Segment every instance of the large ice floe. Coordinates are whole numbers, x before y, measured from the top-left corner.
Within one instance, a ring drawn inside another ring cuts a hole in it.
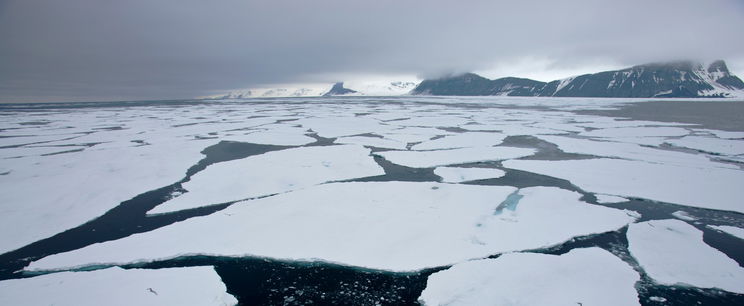
[[[199,151],[217,142],[213,140],[182,140],[153,139],[149,145],[119,144],[112,149],[91,148],[78,152],[45,156],[32,156],[0,160],[0,168],[6,168],[9,173],[0,177],[0,253],[4,253],[85,223],[139,194],[177,182],[185,176],[186,170],[204,157]],[[19,224],[23,226],[23,230],[18,230]]]
[[[375,153],[391,162],[408,167],[421,168],[460,164],[485,161],[495,161],[523,157],[531,155],[537,152],[533,149],[508,147],[477,147],[475,148],[465,148],[445,150],[425,151],[388,151]]]
[[[370,157],[370,150],[358,145],[336,145],[334,146],[305,147],[276,151],[212,165],[191,177],[190,181],[184,183],[183,187],[187,192],[160,205],[148,212],[152,214],[163,213],[213,204],[217,204],[291,191],[330,181],[343,180],[384,174],[384,170]]]
[[[413,150],[426,150],[449,149],[471,147],[488,147],[501,144],[506,135],[498,133],[474,132],[468,132],[436,139],[423,142],[412,147]]]
[[[740,187],[744,179],[744,171],[724,168],[685,166],[616,159],[599,158],[597,159],[550,161],[526,160],[511,160],[503,162],[504,167],[547,175],[568,180],[586,191],[619,196],[634,197],[704,208],[744,212],[744,206],[741,201],[744,196],[744,188]]]
[[[428,279],[426,288],[418,299],[425,305],[525,305],[605,305],[609,306],[640,305],[637,293],[633,285],[641,278],[629,265],[605,250],[595,248],[575,249],[561,256],[532,253],[512,253],[503,255],[495,259],[476,260],[457,264],[446,270],[432,274]]]
[[[236,203],[224,210],[208,216],[194,218],[149,232],[46,257],[29,265],[31,270],[59,269],[101,264],[106,265],[152,261],[200,254],[220,256],[255,256],[290,260],[321,261],[393,271],[410,271],[446,265],[499,253],[553,246],[575,237],[617,230],[636,219],[625,211],[579,202],[580,194],[552,187],[535,187],[518,190],[522,198],[510,196],[518,189],[513,187],[428,183],[396,182],[327,184],[262,199]]]
[[[221,306],[236,305],[238,300],[226,292],[226,288],[212,266],[201,267],[167,268],[154,270],[140,269],[125,270],[117,267],[88,272],[62,272],[22,279],[16,279],[0,281],[0,305],[26,305],[35,306],[58,305],[62,306],[135,305],[217,305]]]
[[[670,285],[692,286],[702,288],[716,288],[742,294],[744,293],[744,268],[740,267],[737,262],[704,242],[702,232],[694,227],[680,220],[668,219],[670,220],[654,220],[630,225],[627,234],[630,254],[637,260],[639,264],[652,279],[659,284]]]

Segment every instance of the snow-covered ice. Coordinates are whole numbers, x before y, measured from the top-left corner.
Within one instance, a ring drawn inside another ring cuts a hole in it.
[[[442,178],[442,182],[457,183],[476,180],[504,177],[505,173],[503,170],[491,168],[469,168],[447,167],[438,167],[434,169],[434,173]]]
[[[0,253],[7,252],[80,225],[102,215],[122,202],[144,192],[172,184],[182,179],[187,169],[204,157],[200,151],[216,142],[212,140],[192,140],[184,141],[161,139],[154,139],[150,145],[136,146],[132,143],[111,150],[93,148],[78,152],[46,156],[35,156],[0,160],[0,169],[8,169],[9,173],[0,177]],[[23,230],[18,229],[19,224],[23,226]]]
[[[457,264],[446,270],[435,273],[429,276],[426,287],[419,299],[424,305],[575,305],[640,305],[638,295],[634,287],[640,277],[631,267],[618,258],[603,249],[595,248],[575,249],[561,256],[535,253],[516,253],[506,254],[494,259],[476,260]]]
[[[690,221],[694,221],[698,220],[698,218],[693,216],[688,213],[684,211],[676,211],[671,214],[672,216],[681,220]]]
[[[335,140],[336,143],[347,144],[354,144],[372,147],[393,149],[400,150],[405,150],[408,143],[389,139],[375,137],[361,136],[352,136],[350,137],[342,137]]]
[[[634,126],[630,127],[624,127],[601,129],[583,132],[579,135],[590,137],[642,137],[665,136],[684,136],[690,133],[687,129],[676,127],[639,127]]]
[[[498,133],[476,132],[467,132],[423,142],[412,147],[413,150],[427,150],[448,149],[472,147],[491,147],[502,143],[506,135]]]
[[[636,219],[624,211],[580,202],[580,194],[551,187],[534,187],[519,190],[523,197],[513,210],[500,210],[503,201],[515,191],[515,187],[428,183],[394,182],[327,184],[262,199],[240,202],[212,215],[194,218],[152,231],[43,258],[29,265],[30,270],[56,269],[99,264],[118,264],[148,261],[200,254],[227,256],[254,256],[293,260],[325,261],[348,265],[395,271],[408,271],[446,265],[499,253],[553,246],[575,237],[617,230]]]
[[[627,234],[629,244],[628,248],[631,254],[650,277],[658,284],[690,286],[704,288],[716,288],[740,294],[744,293],[744,268],[740,267],[737,262],[704,242],[702,231],[680,220],[670,219],[666,220],[654,220],[630,225]]]
[[[597,159],[550,161],[528,160],[509,160],[503,162],[504,167],[542,174],[568,180],[583,189],[590,192],[642,198],[695,207],[744,212],[740,199],[744,198],[744,188],[740,187],[744,179],[744,171],[731,169],[688,167],[614,159]]]
[[[731,155],[737,155],[744,154],[744,140],[728,139],[722,139],[699,136],[688,136],[678,139],[666,140],[666,142],[675,146],[688,148],[692,149],[716,154]]]
[[[200,266],[202,267],[168,268],[154,270],[142,269],[132,269],[126,270],[116,267],[88,272],[62,272],[21,279],[15,279],[0,281],[0,305],[36,305],[40,306],[55,305],[83,306],[116,305],[216,305],[224,306],[236,305],[238,301],[231,295],[226,292],[226,288],[212,266]]]
[[[375,153],[398,165],[417,168],[426,168],[439,166],[459,164],[484,161],[494,161],[524,157],[534,154],[534,149],[508,147],[480,147],[476,148],[466,148],[446,150],[426,151],[388,151]]]
[[[628,199],[621,197],[612,195],[602,194],[596,194],[596,198],[598,203],[604,204],[608,204],[624,202],[628,201]]]
[[[612,157],[661,164],[675,165],[702,168],[722,168],[739,169],[735,166],[711,161],[707,156],[700,154],[692,154],[646,147],[633,143],[625,143],[606,141],[600,141],[567,137],[541,135],[536,137],[551,143],[555,144],[564,152],[599,156],[604,157]]]
[[[718,231],[726,233],[741,239],[744,239],[744,228],[738,228],[740,227],[722,225],[720,226],[712,225],[708,225],[708,227]]]
[[[370,150],[358,145],[337,145],[333,146],[305,147],[282,150],[215,164],[192,176],[190,181],[184,183],[183,187],[187,192],[155,207],[147,213],[151,214],[166,213],[186,209],[281,193],[299,189],[322,183],[384,174],[384,170],[370,157]]]

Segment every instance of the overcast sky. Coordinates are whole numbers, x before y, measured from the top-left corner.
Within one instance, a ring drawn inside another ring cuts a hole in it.
[[[744,74],[744,0],[642,0],[532,1],[304,0],[241,1],[237,0],[0,0],[0,101],[73,101],[187,98],[218,93],[234,89],[285,83],[316,83],[368,77],[428,77],[474,70],[491,78],[512,75],[547,81],[577,74],[617,68],[654,61],[725,58],[734,73]]]

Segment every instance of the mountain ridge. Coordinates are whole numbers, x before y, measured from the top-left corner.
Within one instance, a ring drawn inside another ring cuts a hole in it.
[[[507,77],[491,80],[473,73],[467,73],[435,79],[426,79],[409,93],[413,95],[509,96],[591,97],[616,97],[639,98],[668,97],[696,98],[703,97],[744,97],[744,83],[736,76],[730,73],[724,61],[718,59],[707,66],[690,61],[645,64],[623,69],[581,75],[548,82],[544,82],[523,78]]]

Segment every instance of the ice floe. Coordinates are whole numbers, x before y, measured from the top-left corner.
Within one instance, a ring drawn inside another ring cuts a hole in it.
[[[671,215],[681,220],[690,221],[694,221],[698,220],[698,218],[693,216],[690,214],[684,211],[676,211],[671,214]]]
[[[702,288],[716,288],[740,294],[744,293],[744,268],[740,267],[737,262],[704,242],[702,232],[694,227],[682,221],[671,219],[666,220],[654,220],[630,225],[627,234],[630,254],[637,260],[639,264],[654,281],[660,284],[690,286]]]
[[[291,191],[322,183],[384,174],[384,170],[370,157],[370,150],[358,145],[334,145],[336,146],[302,147],[277,151],[212,165],[191,177],[191,181],[181,184],[187,192],[156,207],[147,213],[151,214],[163,213],[269,195]]]
[[[737,155],[744,154],[744,140],[721,139],[701,136],[688,136],[683,138],[668,140],[666,142],[675,146],[688,148],[692,149],[716,154],[731,155]]]
[[[679,136],[684,136],[690,133],[687,129],[676,127],[640,127],[635,126],[631,127],[625,127],[601,129],[583,132],[579,135],[590,137],[641,137],[664,136],[668,137]]]
[[[711,161],[707,156],[700,154],[692,154],[667,150],[646,147],[632,143],[625,143],[606,141],[601,141],[557,136],[539,135],[538,138],[557,145],[564,152],[599,156],[604,157],[614,157],[631,160],[645,161],[646,162],[694,167],[701,168],[722,168],[739,169],[735,166]]]
[[[467,132],[458,134],[423,142],[412,147],[413,150],[428,150],[447,149],[471,147],[488,147],[497,145],[502,143],[506,135],[498,133],[476,132]]]
[[[501,203],[517,190],[513,187],[432,183],[392,182],[361,183],[355,182],[326,184],[271,197],[237,203],[215,214],[194,218],[152,231],[43,258],[29,265],[30,270],[56,269],[99,264],[117,264],[148,261],[200,254],[224,256],[256,256],[292,260],[323,261],[393,271],[408,271],[446,265],[499,253],[553,246],[575,237],[617,230],[636,219],[624,211],[580,202],[580,194],[551,187],[535,187],[518,190],[522,198],[516,203]],[[512,205],[507,209],[502,209],[504,205]]]
[[[624,202],[628,201],[628,199],[621,197],[612,195],[602,194],[595,194],[598,203],[604,204],[608,204]]]
[[[442,178],[442,182],[456,183],[468,181],[503,177],[506,173],[503,170],[491,168],[469,168],[447,167],[438,167],[434,169],[434,173]]]
[[[0,160],[0,169],[8,169],[9,173],[0,177],[0,253],[7,252],[80,225],[102,215],[107,211],[141,193],[175,183],[184,177],[187,169],[204,157],[200,152],[216,142],[212,140],[171,141],[163,139],[144,146],[122,146],[114,150],[90,149],[73,153]]]
[[[354,144],[371,147],[405,150],[408,143],[399,141],[388,139],[376,137],[360,136],[352,136],[350,137],[342,137],[335,140],[336,143],[347,144]]]
[[[486,161],[494,161],[524,157],[535,153],[534,149],[508,147],[482,147],[478,148],[466,148],[445,150],[427,151],[388,151],[375,153],[396,164],[409,167],[422,168]]]
[[[551,161],[525,160],[511,160],[502,162],[505,167],[547,175],[568,180],[586,191],[630,197],[634,197],[704,208],[744,212],[741,200],[744,196],[744,189],[739,187],[744,179],[744,171],[731,169],[686,167],[624,160],[602,158],[598,159]]]
[[[740,227],[722,225],[720,226],[712,225],[708,225],[708,227],[718,231],[726,233],[741,239],[744,239],[744,228],[738,228]]]
[[[446,270],[432,274],[428,279],[426,287],[419,299],[424,305],[596,305],[640,305],[638,295],[634,287],[640,277],[631,267],[607,251],[596,248],[575,249],[563,255],[554,255],[531,253],[515,253],[505,254],[495,259],[476,260],[457,264]]]
[[[166,268],[154,270],[140,269],[125,270],[117,267],[88,272],[62,272],[21,279],[16,279],[0,281],[0,305],[67,305],[71,306],[126,305],[236,305],[238,301],[231,295],[226,292],[226,288],[212,266],[211,267]]]

